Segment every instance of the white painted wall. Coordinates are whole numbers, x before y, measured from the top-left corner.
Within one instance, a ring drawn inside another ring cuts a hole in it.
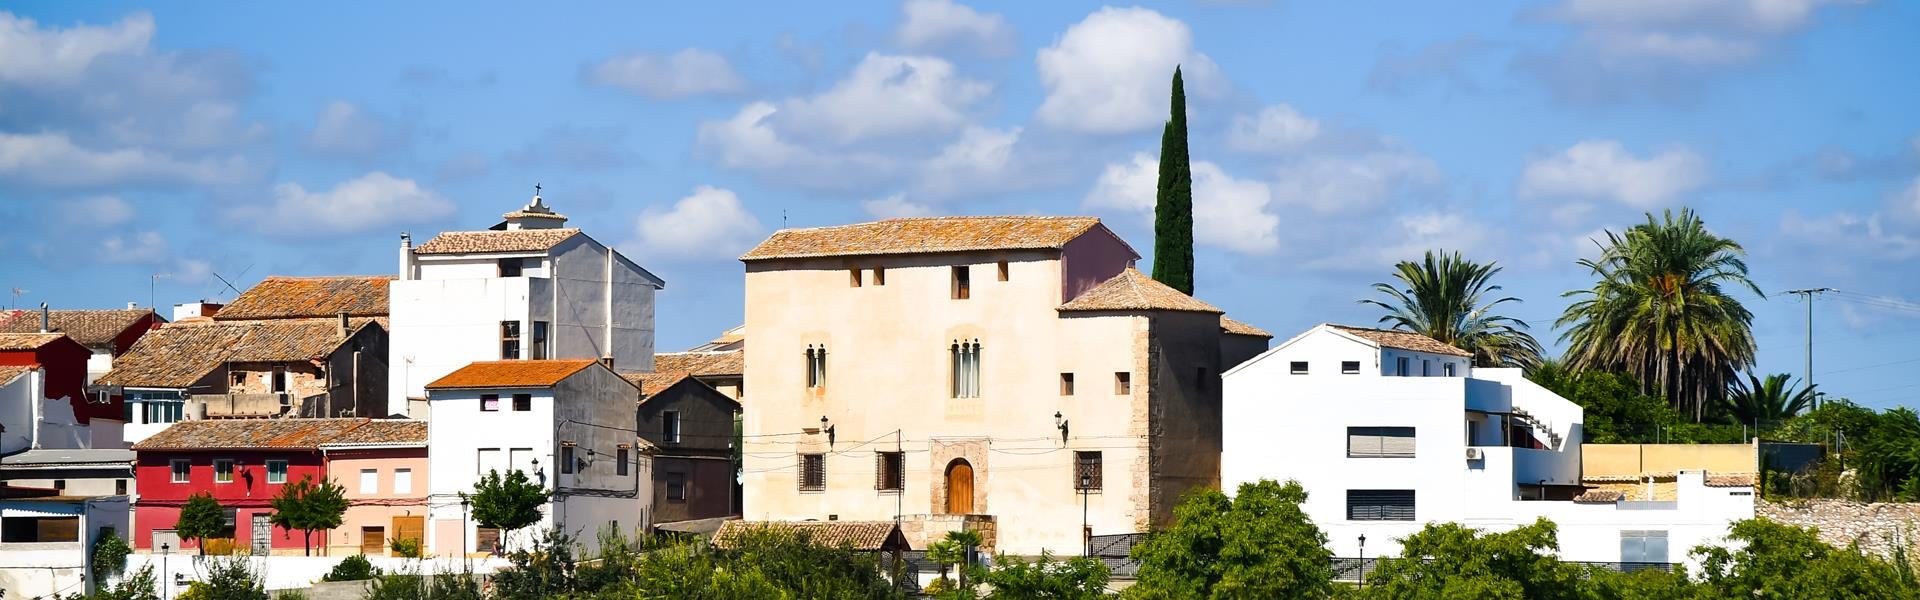
[[[345,557],[337,556],[293,556],[243,557],[256,572],[264,574],[264,588],[270,591],[307,588],[317,582]],[[158,578],[168,582],[166,590],[155,589],[169,597],[176,597],[185,591],[185,586],[172,585],[176,575],[188,583],[205,578],[206,564],[195,559],[192,553],[176,552],[165,556],[158,553],[128,555],[128,573],[151,565]],[[385,572],[416,571],[427,574],[444,573],[464,573],[470,568],[472,573],[489,573],[512,565],[506,558],[440,559],[411,559],[383,556],[368,556],[369,563]],[[208,560],[226,560],[231,557],[221,557]]]
[[[31,370],[8,382],[0,382],[0,427],[4,427],[4,431],[0,431],[0,454],[9,454],[32,448],[36,420],[33,412],[37,406],[37,399],[42,397],[41,388],[42,371]]]
[[[0,545],[0,589],[8,593],[7,597],[31,598],[61,596],[86,592],[84,579],[90,563],[90,547],[105,528],[111,528],[124,538],[129,532],[130,505],[127,496],[110,496],[80,501],[55,503],[17,502],[0,511],[0,520],[17,513],[13,506],[28,507],[37,512],[81,515],[80,542],[22,543]]]
[[[484,470],[497,465],[503,474],[513,467],[528,472],[529,478],[553,489],[555,435],[553,393],[550,389],[438,390],[429,397],[433,419],[429,424],[429,531],[438,531],[437,522],[463,520],[459,493],[472,493]],[[428,550],[436,555],[473,551],[476,525],[469,517],[465,523],[467,548],[463,551],[440,546],[429,534]],[[552,512],[550,507],[539,525],[512,532],[507,542],[510,548],[532,541],[534,532],[550,525]],[[501,395],[501,411],[480,411],[480,396],[484,393]],[[532,394],[531,411],[513,412],[511,397],[514,393]],[[478,462],[481,448],[498,449],[497,461],[484,467]],[[509,455],[521,458],[520,464],[508,464]],[[534,473],[531,463],[538,459],[540,476]]]

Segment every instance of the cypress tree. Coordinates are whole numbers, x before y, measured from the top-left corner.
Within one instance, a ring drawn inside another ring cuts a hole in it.
[[[1155,212],[1154,261],[1152,275],[1154,279],[1190,295],[1194,292],[1193,218],[1192,211],[1192,181],[1187,143],[1187,131],[1183,82],[1180,70],[1177,66],[1172,81],[1170,118],[1164,127],[1159,166]]]

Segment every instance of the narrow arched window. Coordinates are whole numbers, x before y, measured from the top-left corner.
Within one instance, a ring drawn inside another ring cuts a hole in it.
[[[806,360],[806,379],[808,388],[821,388],[825,386],[826,376],[826,366],[827,352],[824,345],[819,346],[809,345],[805,352]]]
[[[976,340],[956,340],[950,346],[951,373],[952,383],[951,390],[953,398],[974,398],[980,396],[981,344]]]

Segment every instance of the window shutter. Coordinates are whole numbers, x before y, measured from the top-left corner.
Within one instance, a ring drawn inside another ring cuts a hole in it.
[[[884,490],[889,489],[887,480],[889,475],[888,470],[888,454],[875,452],[875,456],[876,460],[875,465],[875,490]]]

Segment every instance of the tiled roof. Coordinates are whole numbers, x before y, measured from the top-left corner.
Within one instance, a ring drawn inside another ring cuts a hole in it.
[[[1256,336],[1269,338],[1273,337],[1270,332],[1247,323],[1228,318],[1224,314],[1221,318],[1222,333],[1236,335]]]
[[[1328,325],[1339,330],[1373,342],[1383,347],[1414,351],[1465,357],[1472,357],[1470,353],[1425,335],[1410,332],[1346,326],[1345,325]]]
[[[271,276],[255,285],[215,313],[214,319],[223,321],[273,319],[336,317],[343,311],[354,317],[388,316],[389,283],[394,277],[388,276],[289,277]]]
[[[0,350],[10,351],[35,350],[67,336],[61,333],[0,333]]]
[[[326,418],[322,419],[272,419],[196,420],[180,421],[134,445],[134,450],[181,449],[251,449],[256,448],[313,449],[324,443],[331,442],[368,422],[366,418]]]
[[[739,350],[716,352],[690,352],[656,353],[654,357],[654,371],[659,372],[684,371],[698,377],[729,376],[740,376],[744,374],[744,352]]]
[[[1000,216],[996,217],[954,217],[900,218],[840,226],[779,230],[740,258],[745,261],[828,256],[913,254],[1018,249],[1057,249],[1099,224],[1099,219],[1091,217]]]
[[[18,377],[33,369],[35,367],[23,366],[0,366],[0,385],[4,385],[10,383]]]
[[[444,232],[417,248],[414,253],[424,255],[447,254],[545,252],[581,232],[578,228],[558,228],[554,229],[528,229]]]
[[[1152,279],[1136,269],[1129,268],[1118,275],[1086,291],[1059,307],[1059,311],[1108,311],[1153,310],[1222,313],[1219,309]]]
[[[115,359],[111,370],[96,381],[101,384],[134,387],[180,388],[189,386],[226,362],[275,362],[302,361],[326,356],[347,339],[339,335],[337,319],[320,318],[233,322],[206,321],[170,324],[147,333],[126,353]],[[351,319],[350,337],[364,327],[380,325],[373,319]]]
[[[126,330],[154,312],[149,309],[131,309],[127,310],[49,310],[49,331],[64,333],[78,342],[89,347],[106,346]],[[38,333],[40,324],[39,311],[15,310],[0,312],[0,333]]]
[[[566,216],[558,213],[546,212],[533,212],[522,209],[502,214],[502,219],[529,218],[534,218],[549,219],[561,221],[567,220]]]
[[[1618,502],[1624,498],[1624,494],[1621,491],[1597,489],[1587,491],[1574,498],[1572,502],[1581,503],[1586,503],[1601,504]]]
[[[322,444],[327,446],[346,445],[425,445],[428,440],[428,425],[426,421],[403,419],[373,419]]]
[[[904,549],[905,545],[904,538],[894,523],[889,521],[871,522],[847,521],[736,521],[724,522],[713,536],[711,542],[715,547],[730,548],[739,537],[757,531],[797,532],[806,537],[812,545],[824,547],[850,546],[855,551],[875,551],[890,548],[890,541]]]
[[[1705,478],[1704,485],[1708,487],[1750,487],[1755,485],[1755,475],[1748,474],[1709,475]]]
[[[425,389],[542,388],[549,387],[598,362],[590,359],[572,359],[568,360],[513,360],[473,362],[427,385]]]
[[[642,398],[649,398],[692,376],[691,374],[685,371],[658,371],[650,373],[626,372],[620,373],[621,376],[639,388]]]

